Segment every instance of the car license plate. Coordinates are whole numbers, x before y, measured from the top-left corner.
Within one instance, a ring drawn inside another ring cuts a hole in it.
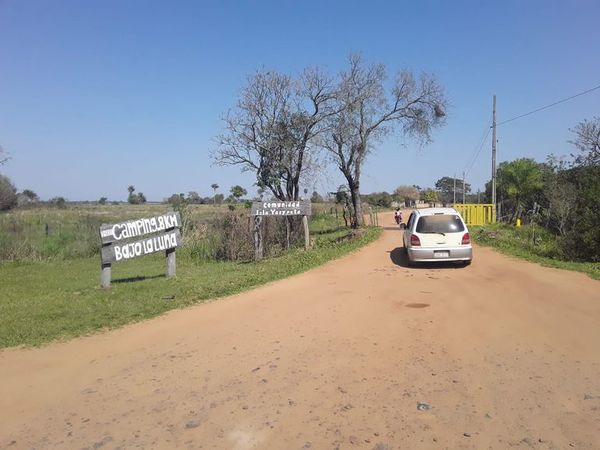
[[[434,258],[448,258],[449,256],[449,252],[447,251],[434,251]]]

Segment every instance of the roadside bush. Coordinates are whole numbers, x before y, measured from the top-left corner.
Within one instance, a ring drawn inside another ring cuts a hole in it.
[[[17,191],[15,187],[9,178],[3,175],[0,175],[0,210],[6,210],[10,209],[16,205],[17,201]]]
[[[184,251],[188,252],[191,257],[198,262],[214,260],[223,261],[251,261],[254,257],[254,225],[253,218],[249,216],[247,209],[228,211],[215,217],[207,223],[188,222],[184,234]],[[262,224],[263,247],[264,257],[271,257],[280,255],[285,251],[287,244],[287,236],[286,219],[282,218],[269,217],[263,219]],[[302,221],[300,217],[290,218],[290,247],[298,247],[303,241]]]
[[[571,169],[567,172],[569,179],[577,188],[577,197],[574,210],[572,214],[572,225],[564,235],[559,240],[559,247],[562,255],[567,259],[585,261],[600,262],[600,210],[598,206],[600,197],[600,166],[588,166]]]

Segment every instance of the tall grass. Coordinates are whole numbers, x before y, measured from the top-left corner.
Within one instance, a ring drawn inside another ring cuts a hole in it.
[[[67,260],[94,256],[100,253],[99,230],[101,224],[158,215],[173,209],[170,205],[160,204],[128,205],[69,204],[66,208],[47,206],[15,210],[0,214],[0,261],[26,262],[52,260]],[[252,237],[253,226],[248,209],[239,203],[232,211],[228,206],[198,205],[184,205],[179,208],[184,224],[184,244],[180,250],[197,262],[220,260],[245,261],[253,258]],[[284,218],[268,218],[263,224],[265,251],[267,257],[281,255],[286,249],[286,235]],[[313,205],[312,221],[317,234],[337,229],[339,224],[330,212],[331,205]],[[292,249],[302,244],[300,219],[296,217],[291,240]]]
[[[102,223],[113,223],[125,220],[153,216],[172,210],[171,206],[162,204],[140,205],[118,204],[120,205],[70,205],[65,209],[48,206],[15,210],[0,214],[0,261],[23,261],[62,260],[87,257],[99,254],[99,228]],[[187,212],[190,221],[199,224],[206,223],[227,211],[226,207],[203,205],[190,205]]]
[[[564,259],[558,245],[556,236],[542,227],[533,224],[520,227],[500,223],[491,225],[470,227],[473,240],[479,244],[493,247],[506,254],[551,267],[582,272],[595,279],[600,279],[600,263],[571,261]]]

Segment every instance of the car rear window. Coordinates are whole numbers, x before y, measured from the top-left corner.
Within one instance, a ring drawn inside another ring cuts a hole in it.
[[[455,233],[464,231],[464,227],[463,223],[458,215],[440,214],[441,215],[422,216],[419,220],[416,227],[416,232],[421,233]]]

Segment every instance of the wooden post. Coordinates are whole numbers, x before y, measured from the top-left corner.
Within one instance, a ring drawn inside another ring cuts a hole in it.
[[[290,220],[292,219],[288,216],[285,217],[286,233],[286,250],[289,250],[290,246],[291,236],[291,225]]]
[[[166,252],[166,256],[167,272],[166,274],[167,278],[175,277],[176,275],[176,250],[177,249],[173,248],[171,249],[167,249]]]
[[[302,219],[304,230],[305,246],[305,250],[308,251],[310,247],[310,239],[308,222],[308,218],[305,214],[303,217],[302,215]]]
[[[254,239],[255,257],[255,261],[260,261],[263,257],[263,244],[261,224],[262,222],[262,216],[254,216]]]
[[[166,261],[166,278],[176,277],[176,248],[170,248],[165,251]],[[170,232],[174,231],[174,228],[170,228],[165,231]]]
[[[112,274],[111,267],[111,262],[103,262],[101,257],[101,288],[105,289],[109,289],[111,286],[111,278]],[[106,244],[102,244],[101,249],[108,248],[112,247],[112,243],[108,243]],[[102,250],[101,253],[102,255]]]
[[[107,289],[111,287],[111,264],[109,263],[101,263],[101,286],[103,289]]]

